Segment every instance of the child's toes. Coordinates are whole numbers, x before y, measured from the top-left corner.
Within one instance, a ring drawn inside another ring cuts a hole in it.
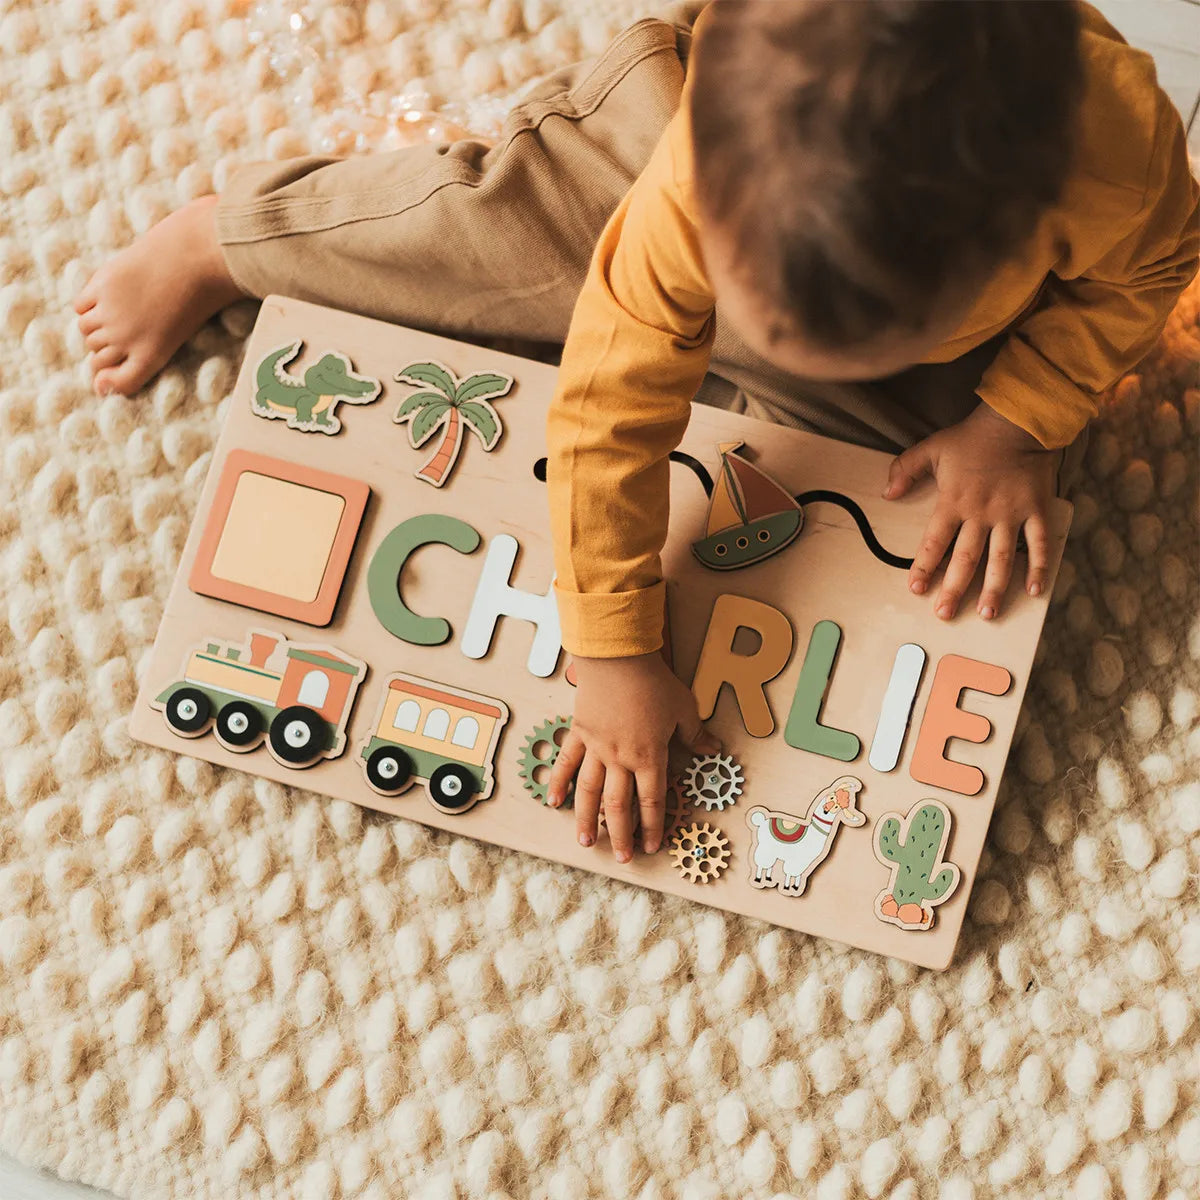
[[[124,351],[116,346],[112,345],[106,345],[91,353],[91,367],[94,375],[103,370],[116,367],[122,363],[125,357]]]
[[[73,306],[75,312],[81,316],[96,306],[98,296],[98,291],[95,285],[95,277],[94,275],[75,300]]]
[[[123,368],[126,360],[122,357],[115,363],[110,366],[96,369],[93,378],[93,389],[97,395],[104,396],[114,393],[126,394],[124,380]]]
[[[118,366],[100,371],[95,378],[94,385],[97,392],[103,394],[113,392],[130,397],[138,391],[150,372],[147,361],[141,356],[130,355]]]
[[[114,343],[110,334],[101,328],[97,328],[85,333],[84,340],[87,349],[92,352],[96,352]]]
[[[100,329],[102,324],[97,307],[94,306],[81,314],[77,321],[77,326],[82,334],[86,337]]]

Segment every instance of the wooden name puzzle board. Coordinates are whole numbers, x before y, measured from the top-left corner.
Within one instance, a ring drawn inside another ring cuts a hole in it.
[[[697,405],[671,468],[671,532],[664,553],[672,660],[723,744],[720,756],[675,763],[663,848],[618,865],[604,831],[592,849],[577,844],[574,810],[544,805],[545,779],[574,706],[569,657],[560,647],[546,502],[544,426],[557,372],[546,365],[274,296],[263,303],[130,723],[136,739],[649,888],[941,969],[951,961],[1047,606],[1024,595],[1019,568],[1000,619],[981,621],[968,594],[959,619],[939,622],[930,599],[908,593],[904,560],[917,546],[934,499],[931,486],[897,503],[880,500],[888,456]],[[1070,505],[1057,502],[1051,523],[1055,570],[1070,517]]]

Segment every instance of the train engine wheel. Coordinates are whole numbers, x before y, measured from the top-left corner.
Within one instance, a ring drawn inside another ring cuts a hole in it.
[[[451,815],[464,811],[471,806],[478,786],[475,778],[467,768],[456,764],[448,763],[439,767],[431,774],[427,786],[428,795],[435,808]]]
[[[372,753],[366,763],[366,777],[371,787],[385,795],[397,795],[410,784],[412,772],[412,761],[409,755],[400,748],[392,746],[380,746]]]
[[[244,701],[231,701],[221,708],[216,719],[216,733],[219,740],[228,748],[235,751],[242,751],[253,747],[261,737],[264,727],[264,720],[258,709]]]
[[[212,716],[213,706],[209,696],[199,689],[191,687],[182,687],[174,691],[166,702],[164,709],[164,715],[169,728],[176,734],[186,737],[197,737],[205,731]]]
[[[327,730],[324,722],[319,715],[303,705],[292,705],[280,711],[271,722],[268,738],[270,749],[281,762],[288,766],[299,767],[312,765],[325,749]]]

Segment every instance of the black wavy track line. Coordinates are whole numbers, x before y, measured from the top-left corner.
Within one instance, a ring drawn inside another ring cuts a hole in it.
[[[669,455],[669,460],[689,467],[697,477],[707,497],[711,497],[714,485],[711,475],[703,463],[694,457],[681,451],[672,451]],[[537,459],[533,466],[533,475],[541,482],[546,483],[548,459],[544,456]]]
[[[879,560],[890,566],[906,570],[912,566],[914,560],[896,555],[887,550],[878,540],[864,511],[855,501],[835,491],[816,489],[793,497],[802,508],[808,503],[821,502],[830,503],[842,508],[849,513],[854,520],[869,551]]]
[[[808,503],[829,503],[842,508],[852,517],[866,546],[872,555],[887,565],[906,570],[912,566],[914,560],[896,555],[886,549],[878,540],[863,509],[852,499],[838,492],[824,489],[816,489],[794,496],[795,501],[803,508]],[[672,451],[669,456],[670,461],[685,465],[695,474],[707,497],[711,497],[714,485],[712,477],[705,465],[693,456],[680,451]],[[543,457],[535,461],[533,472],[536,478],[545,483],[547,459]]]

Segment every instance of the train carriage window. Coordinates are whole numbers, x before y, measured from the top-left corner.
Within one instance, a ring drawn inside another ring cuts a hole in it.
[[[457,746],[467,749],[473,749],[478,739],[479,733],[479,723],[474,717],[461,717],[455,727],[452,743]]]
[[[329,689],[329,678],[325,673],[319,670],[311,670],[303,677],[297,698],[299,703],[312,707],[319,708],[325,704]]]
[[[393,728],[403,731],[416,732],[421,714],[420,704],[415,700],[410,699],[402,702],[398,706],[393,719]]]
[[[423,733],[426,737],[437,740],[445,740],[449,731],[449,714],[443,709],[437,708],[430,711],[425,721]]]

